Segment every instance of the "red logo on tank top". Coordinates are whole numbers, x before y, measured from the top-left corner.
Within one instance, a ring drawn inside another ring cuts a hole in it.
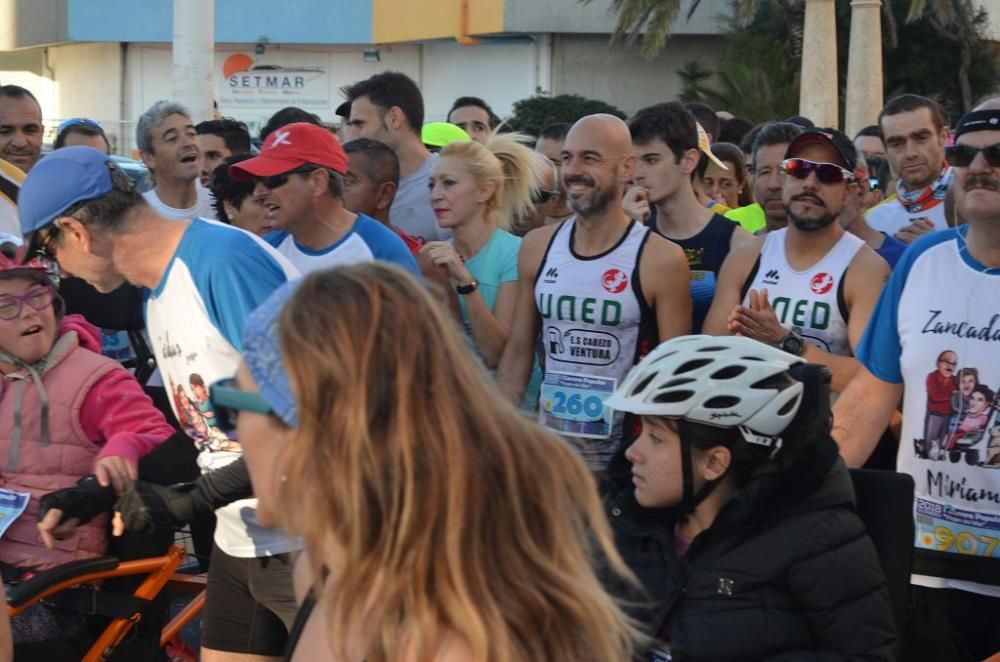
[[[812,279],[810,285],[812,292],[818,295],[825,294],[830,291],[834,284],[834,278],[829,274],[825,272],[822,272],[815,275]]]
[[[623,271],[616,269],[610,269],[603,274],[602,279],[602,285],[607,292],[615,294],[622,292],[628,286],[628,278]]]

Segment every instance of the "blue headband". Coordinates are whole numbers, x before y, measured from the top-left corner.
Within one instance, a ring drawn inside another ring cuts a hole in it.
[[[297,410],[280,352],[278,336],[278,317],[286,302],[296,290],[301,281],[297,279],[286,283],[273,292],[247,319],[243,335],[243,359],[257,385],[259,393],[282,421],[291,427],[297,426]]]

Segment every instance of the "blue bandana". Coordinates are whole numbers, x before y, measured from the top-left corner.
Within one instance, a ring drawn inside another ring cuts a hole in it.
[[[297,426],[297,410],[279,348],[278,331],[278,317],[284,305],[297,288],[301,281],[295,280],[286,283],[273,292],[247,319],[243,336],[243,359],[256,383],[260,394],[281,420],[290,427]]]

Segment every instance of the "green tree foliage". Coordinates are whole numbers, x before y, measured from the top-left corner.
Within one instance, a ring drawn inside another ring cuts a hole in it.
[[[973,6],[968,0],[886,0],[882,16],[885,99],[907,92],[931,97],[940,102],[952,119],[956,119],[981,97],[995,90],[1000,79],[1000,45],[984,39],[988,18],[982,8]],[[684,86],[690,98],[759,122],[786,117],[797,113],[801,59],[801,16],[795,18],[795,0],[756,0],[748,17],[744,0],[736,0],[724,42],[723,55],[714,77],[702,78]],[[841,105],[846,96],[851,17],[850,3],[837,3],[837,54]],[[686,67],[677,72],[685,80]],[[702,72],[699,64],[693,71]]]
[[[553,97],[535,96],[516,102],[513,106],[513,114],[507,123],[513,130],[537,136],[546,126],[556,123],[572,123],[589,114],[606,113],[625,119],[626,115],[619,109],[602,101],[590,99],[577,95],[568,95],[564,94]]]

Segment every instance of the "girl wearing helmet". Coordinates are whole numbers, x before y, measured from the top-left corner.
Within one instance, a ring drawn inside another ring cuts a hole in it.
[[[48,531],[39,537],[39,499],[46,493],[71,486],[88,474],[96,473],[101,484],[113,484],[120,492],[135,475],[138,460],[174,432],[132,376],[115,361],[101,356],[101,333],[78,315],[62,316],[62,301],[56,294],[57,278],[48,263],[38,258],[25,262],[13,242],[0,245],[0,465],[0,565],[4,582],[15,583],[24,579],[27,574],[77,559],[103,555],[106,547],[107,516],[99,517],[85,525],[58,530],[63,539],[55,541]],[[72,634],[74,625],[65,622],[64,615],[40,604],[13,620],[14,643],[24,643]],[[79,613],[65,617],[79,619]]]
[[[849,659],[894,660],[895,635],[887,587],[876,551],[855,511],[851,479],[830,436],[829,371],[766,345],[744,337],[685,336],[661,344],[632,370],[605,405],[642,416],[643,432],[624,454],[631,463],[631,485],[622,485],[609,496],[609,511],[620,552],[645,589],[632,614],[656,641],[648,656],[652,660]]]

